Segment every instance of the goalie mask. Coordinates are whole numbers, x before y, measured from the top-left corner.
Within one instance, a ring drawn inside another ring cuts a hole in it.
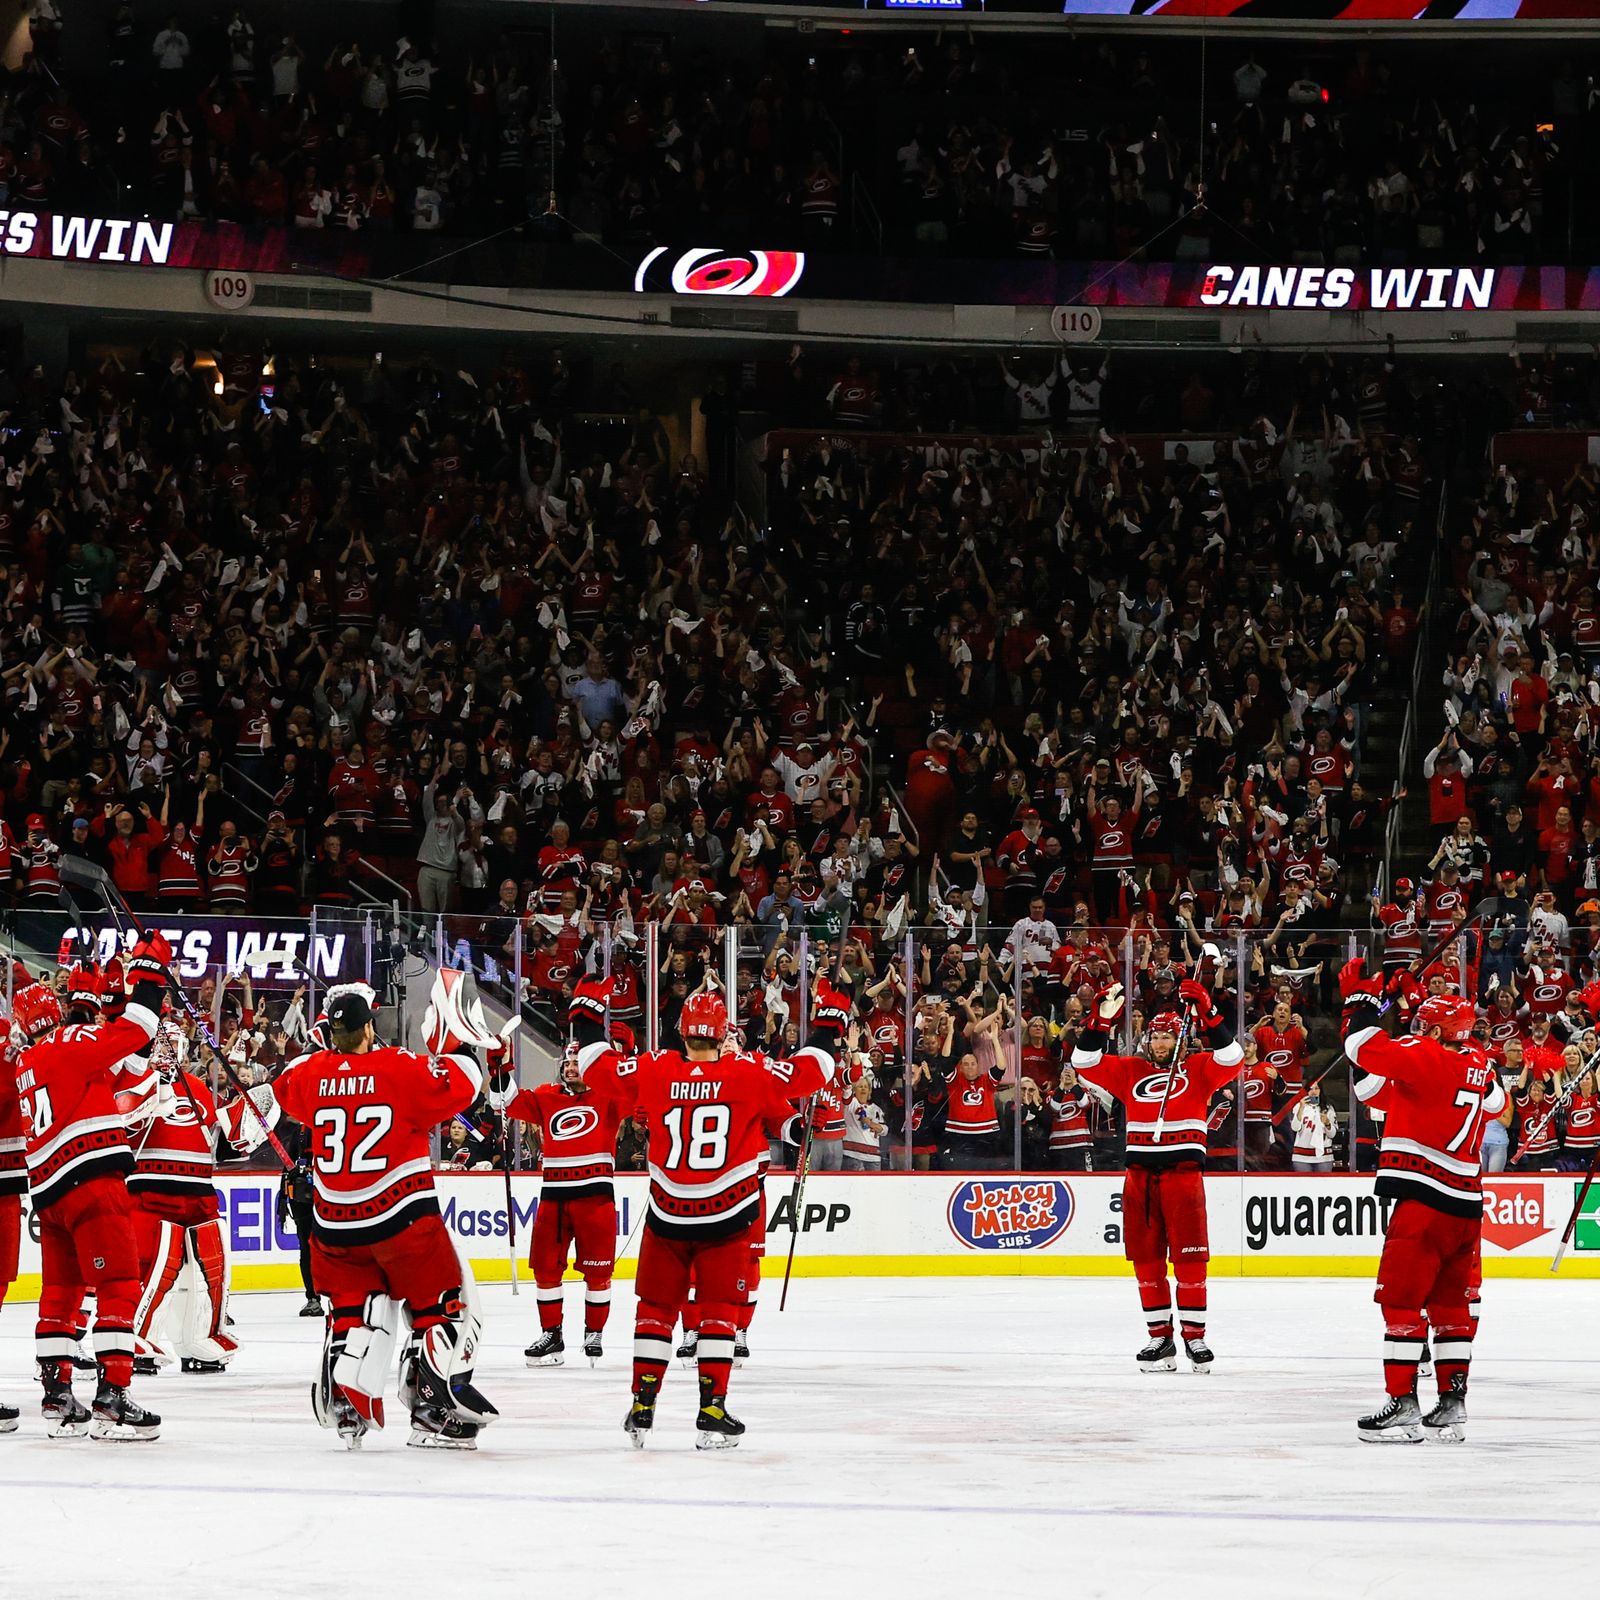
[[[188,1040],[175,1022],[169,1019],[163,1019],[151,1044],[150,1061],[164,1082],[175,1082],[188,1057]]]

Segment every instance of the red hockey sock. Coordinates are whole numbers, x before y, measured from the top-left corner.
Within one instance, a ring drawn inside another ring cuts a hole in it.
[[[1421,1311],[1385,1309],[1384,1375],[1387,1393],[1393,1397],[1414,1394],[1417,1384],[1417,1371],[1428,1329]]]
[[[701,1386],[702,1404],[706,1403],[707,1392],[714,1396],[725,1396],[728,1388],[734,1350],[735,1316],[730,1313],[706,1318],[702,1324],[697,1350],[698,1368]]]
[[[1464,1384],[1469,1372],[1473,1340],[1477,1324],[1468,1307],[1458,1307],[1445,1311],[1430,1307],[1433,1331],[1433,1357],[1438,1390],[1442,1394],[1449,1393],[1458,1374]]]
[[[659,1388],[672,1353],[672,1333],[676,1317],[658,1308],[640,1306],[636,1315],[633,1369],[633,1392],[639,1394],[643,1380],[654,1379],[653,1387]]]
[[[536,1296],[541,1330],[547,1332],[561,1328],[563,1318],[563,1291],[559,1278],[553,1283],[537,1283]]]
[[[611,1284],[609,1280],[586,1284],[585,1295],[585,1333],[602,1332],[609,1317],[611,1298]]]
[[[1154,1338],[1163,1338],[1172,1336],[1171,1296],[1164,1262],[1137,1262],[1135,1268],[1139,1295],[1150,1335]]]
[[[1176,1284],[1176,1307],[1182,1336],[1186,1339],[1202,1338],[1205,1334],[1207,1310],[1207,1281],[1203,1271],[1198,1277],[1189,1276],[1187,1270],[1180,1270]]]

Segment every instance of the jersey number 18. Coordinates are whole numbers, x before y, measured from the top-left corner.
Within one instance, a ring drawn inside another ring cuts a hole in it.
[[[727,1107],[719,1104],[703,1104],[693,1107],[689,1116],[687,1142],[684,1133],[685,1107],[675,1106],[664,1115],[663,1124],[672,1140],[666,1165],[673,1170],[684,1166],[693,1171],[717,1171],[726,1164],[731,1116]]]

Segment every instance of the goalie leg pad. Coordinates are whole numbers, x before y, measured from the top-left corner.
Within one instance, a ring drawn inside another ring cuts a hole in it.
[[[459,1288],[442,1295],[438,1306],[418,1310],[419,1332],[415,1368],[417,1402],[421,1406],[454,1413],[464,1421],[486,1426],[499,1412],[471,1383],[481,1334],[480,1319]]]
[[[333,1381],[363,1417],[382,1425],[382,1399],[404,1327],[403,1310],[400,1303],[383,1294],[368,1295],[362,1314],[362,1321],[344,1335],[344,1344],[333,1365]]]
[[[239,1346],[226,1327],[228,1299],[228,1260],[226,1239],[219,1219],[211,1219],[185,1229],[186,1268],[183,1276],[187,1305],[178,1345],[180,1354],[193,1360],[227,1363]]]
[[[160,1364],[170,1364],[174,1358],[175,1335],[182,1326],[180,1318],[183,1299],[180,1283],[185,1267],[184,1231],[169,1221],[144,1218],[141,1230],[141,1245],[148,1237],[145,1230],[153,1225],[154,1242],[148,1251],[141,1249],[141,1255],[149,1254],[150,1263],[134,1316],[135,1347],[137,1355],[152,1357]]]

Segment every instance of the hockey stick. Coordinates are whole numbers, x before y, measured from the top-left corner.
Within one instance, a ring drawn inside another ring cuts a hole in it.
[[[175,1001],[196,1026],[230,1082],[260,1127],[267,1143],[286,1171],[292,1170],[294,1163],[250,1095],[248,1089],[226,1058],[210,1026],[170,968],[163,964],[161,970]],[[146,929],[128,905],[108,872],[84,858],[63,856],[58,859],[63,882],[76,881],[79,886],[94,889],[100,894],[113,918],[120,924],[125,920],[141,940],[148,939]],[[185,1085],[185,1094],[198,1117],[199,1111]]]
[[[1573,1208],[1565,1227],[1550,1267],[1552,1274],[1558,1271],[1569,1245],[1575,1237],[1576,1228],[1582,1214],[1584,1202],[1596,1176],[1597,1162],[1600,1162],[1600,1145],[1591,1154],[1583,1180],[1578,1190]]]
[[[817,1096],[813,1095],[807,1100],[804,1112],[805,1126],[797,1163],[796,1175],[790,1198],[792,1230],[779,1306],[780,1313],[786,1308],[787,1295],[794,1263],[800,1228],[803,1194],[810,1163],[815,1109]]]
[[[1474,915],[1442,934],[1424,951],[1406,965],[1419,976],[1437,959],[1451,942],[1466,935],[1467,930],[1481,919]],[[1398,1002],[1398,995],[1389,994],[1377,1008],[1379,1017],[1386,1015]]]
[[[1164,1121],[1173,1082],[1181,1065],[1184,1050],[1192,1028],[1195,1007],[1185,1003],[1178,1033],[1159,1108],[1152,1143],[1160,1144],[1164,1128]],[[1196,981],[1205,982],[1203,972],[1207,963],[1220,960],[1220,952],[1213,944],[1202,945],[1202,954],[1196,965]]]

